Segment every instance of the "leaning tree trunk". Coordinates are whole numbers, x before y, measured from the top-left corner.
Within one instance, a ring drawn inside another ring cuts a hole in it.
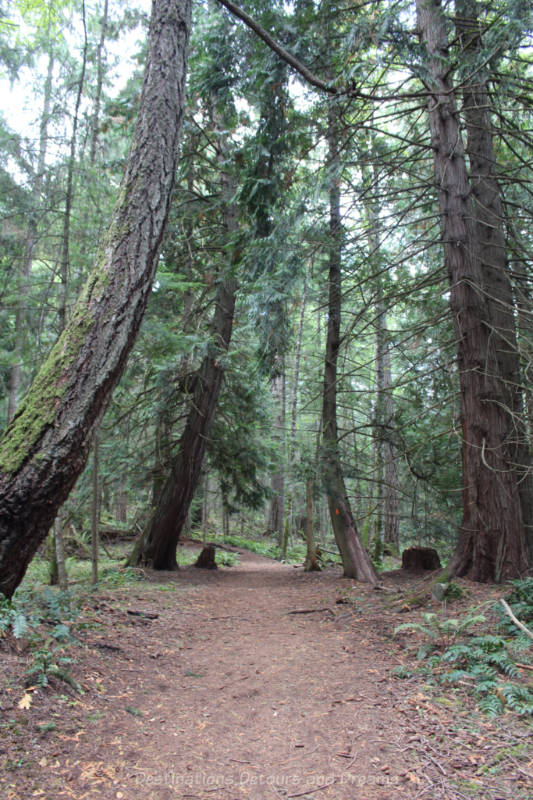
[[[527,568],[527,555],[517,476],[514,467],[510,416],[506,407],[507,395],[499,364],[485,293],[481,262],[469,200],[470,189],[453,85],[450,78],[446,24],[439,0],[417,0],[418,31],[428,53],[429,91],[428,112],[440,211],[443,244],[450,283],[450,302],[455,328],[462,414],[463,518],[458,546],[450,566],[450,574],[469,575],[473,580],[497,582],[522,575]]]
[[[96,265],[63,332],[37,376],[0,443],[0,591],[10,597],[22,579],[30,561],[87,461],[93,431],[106,407],[136,337],[146,307],[158,261],[161,242],[168,215],[175,174],[184,98],[187,50],[190,28],[191,0],[153,0],[145,74],[137,123],[124,177],[111,223],[97,254]]]
[[[162,491],[157,505],[142,539],[142,546],[138,553],[134,553],[129,563],[143,563],[160,570],[173,570],[177,568],[176,549],[200,477],[204,455],[217,406],[223,375],[223,354],[228,348],[231,335],[237,286],[234,278],[224,281],[218,291],[213,326],[214,342],[210,353],[205,356],[196,378],[190,409],[176,455],[172,461],[170,472]]]
[[[337,409],[337,366],[340,343],[341,299],[341,255],[342,251],[340,199],[338,107],[336,102],[331,102],[328,114],[328,138],[330,171],[331,175],[329,192],[330,212],[329,270],[328,321],[325,363],[322,420],[322,457],[321,462],[331,521],[336,542],[342,559],[345,576],[373,583],[377,583],[377,576],[370,559],[359,538],[347,495],[340,460],[338,444]]]
[[[190,506],[200,478],[204,455],[217,406],[224,370],[224,357],[229,347],[232,332],[237,288],[237,282],[233,275],[239,251],[235,247],[231,264],[226,267],[230,275],[222,277],[216,296],[215,309],[211,327],[212,342],[196,376],[188,417],[179,443],[177,452],[171,463],[170,473],[164,485],[156,507],[140,542],[130,558],[129,563],[143,563],[160,570],[173,570],[177,568],[176,549],[183,528],[187,520]],[[238,227],[237,208],[233,200],[236,188],[232,177],[227,173],[222,172],[221,181],[225,204],[223,209],[224,227],[229,238],[234,237]],[[222,162],[227,155],[221,145],[220,158]]]

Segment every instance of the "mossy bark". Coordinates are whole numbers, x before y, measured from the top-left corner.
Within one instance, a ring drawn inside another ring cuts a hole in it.
[[[100,249],[94,268],[69,321],[0,442],[0,591],[11,597],[40,543],[44,539],[59,509],[85,465],[94,430],[119,379],[141,323],[153,281],[172,194],[183,110],[187,51],[190,28],[191,0],[154,0],[144,81],[135,133],[112,221]]]

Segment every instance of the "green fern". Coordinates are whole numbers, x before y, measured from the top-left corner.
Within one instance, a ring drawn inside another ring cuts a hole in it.
[[[533,715],[533,692],[529,687],[516,685],[511,683],[505,683],[500,688],[500,692],[505,698],[507,704],[513,711],[521,716]]]
[[[474,696],[481,711],[490,716],[497,716],[507,709],[521,716],[531,715],[533,711],[533,687],[518,683],[521,674],[516,662],[516,655],[520,652],[522,661],[527,662],[527,651],[531,652],[531,642],[513,626],[512,637],[506,633],[507,625],[501,622],[502,634],[467,635],[470,627],[486,621],[482,615],[470,613],[461,619],[442,619],[437,614],[427,613],[422,615],[420,623],[407,623],[396,627],[395,633],[407,630],[416,631],[427,638],[418,648],[418,658],[427,664],[418,671],[445,685],[464,687]],[[527,620],[533,597],[533,584],[529,595],[529,581],[516,581],[514,597],[522,610],[523,618]]]
[[[423,623],[405,623],[396,627],[394,633],[396,634],[403,631],[410,630],[421,633],[429,638],[433,643],[435,647],[449,647],[455,640],[455,639],[465,633],[473,625],[485,623],[486,619],[483,615],[478,614],[474,614],[467,616],[463,619],[457,618],[444,618],[434,613],[423,613],[422,616]]]
[[[478,707],[482,713],[492,717],[498,717],[504,710],[504,706],[496,694],[488,694],[478,701]]]

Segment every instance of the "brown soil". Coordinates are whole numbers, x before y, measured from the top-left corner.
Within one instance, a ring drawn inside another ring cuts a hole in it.
[[[297,798],[324,800],[390,800],[397,798],[527,798],[533,765],[522,756],[528,729],[509,715],[493,722],[474,712],[469,701],[426,689],[419,679],[401,681],[392,675],[393,668],[406,660],[406,637],[399,641],[391,635],[396,625],[408,619],[397,600],[398,578],[389,578],[384,592],[341,579],[338,572],[310,573],[241,551],[239,566],[210,571],[187,568],[175,574],[153,575],[146,582],[93,597],[84,611],[85,628],[71,671],[85,691],[81,696],[57,678],[49,688],[30,691],[30,708],[19,707],[24,694],[19,675],[26,654],[12,649],[4,653],[0,765],[3,769],[3,797],[15,799],[114,798],[227,800]],[[155,618],[127,613],[138,610]]]

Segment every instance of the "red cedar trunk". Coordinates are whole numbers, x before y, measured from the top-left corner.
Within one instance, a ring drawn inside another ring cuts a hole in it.
[[[143,88],[135,134],[111,224],[99,250],[95,266],[66,327],[35,380],[14,419],[0,442],[0,591],[10,597],[22,579],[30,561],[86,463],[93,432],[120,377],[143,316],[157,266],[161,242],[168,215],[175,174],[184,98],[187,50],[190,28],[191,0],[154,0]]]
[[[377,583],[377,575],[358,535],[348,499],[341,467],[338,445],[337,406],[337,366],[340,343],[341,301],[341,223],[340,206],[338,132],[338,109],[332,101],[328,115],[328,136],[330,167],[332,173],[330,185],[330,232],[328,321],[326,348],[323,399],[323,444],[322,461],[323,475],[331,521],[337,545],[342,559],[345,576],[372,583]]]
[[[508,265],[501,190],[496,174],[497,164],[494,150],[490,100],[485,72],[476,67],[475,58],[466,64],[469,76],[462,85],[463,101],[462,113],[466,122],[467,139],[466,154],[468,158],[476,241],[480,259],[486,300],[499,368],[506,397],[505,405],[509,415],[510,445],[519,488],[526,539],[533,534],[533,482],[531,478],[531,461],[524,405],[524,386],[517,337],[517,325],[513,288]],[[463,51],[474,56],[480,52],[482,45],[477,0],[456,0],[456,28]]]
[[[527,570],[527,556],[519,493],[510,442],[512,435],[509,425],[509,415],[505,409],[506,393],[499,366],[483,285],[483,277],[469,199],[470,190],[453,86],[449,77],[447,32],[440,0],[417,0],[418,25],[421,39],[428,52],[428,67],[431,78],[428,111],[445,256],[450,282],[450,302],[455,327],[462,413],[463,519],[458,547],[450,566],[451,575],[469,575],[473,580],[498,582],[521,575]]]

